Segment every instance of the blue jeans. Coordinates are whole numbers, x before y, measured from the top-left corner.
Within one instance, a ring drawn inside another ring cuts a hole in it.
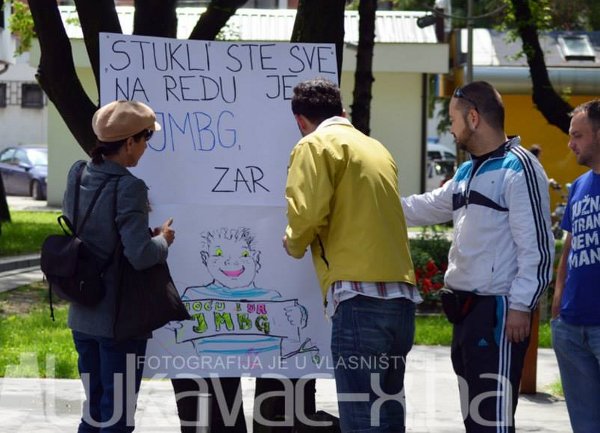
[[[340,303],[332,320],[332,336],[331,349],[333,357],[341,428],[343,433],[359,432],[364,433],[403,433],[405,429],[405,416],[404,379],[406,356],[412,347],[414,339],[415,323],[415,303],[403,298],[384,300],[360,295]]]
[[[570,420],[574,433],[595,433],[600,432],[600,326],[580,326],[567,324],[560,317],[551,321],[553,346],[557,359]]]
[[[82,419],[77,433],[113,433],[130,432],[134,430],[134,414],[143,371],[143,362],[137,357],[141,357],[145,354],[147,340],[128,340],[117,343],[114,339],[95,336],[73,331],[73,337],[78,356],[78,364],[79,372],[83,382],[86,398],[83,409]]]

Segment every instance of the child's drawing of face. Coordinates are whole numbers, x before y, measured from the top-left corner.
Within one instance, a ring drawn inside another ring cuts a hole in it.
[[[256,252],[251,250],[246,241],[242,238],[237,240],[218,237],[213,239],[210,245],[206,262],[207,267],[209,272],[216,282],[220,283],[222,286],[235,289],[249,286],[253,283],[257,270],[257,265],[255,259]]]

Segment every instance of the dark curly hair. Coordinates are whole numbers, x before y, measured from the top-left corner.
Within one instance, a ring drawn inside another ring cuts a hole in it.
[[[326,79],[320,78],[304,81],[295,86],[293,90],[294,95],[291,102],[292,112],[296,115],[303,115],[313,123],[320,123],[324,120],[334,116],[338,116],[343,114],[343,107],[339,88],[336,84]]]

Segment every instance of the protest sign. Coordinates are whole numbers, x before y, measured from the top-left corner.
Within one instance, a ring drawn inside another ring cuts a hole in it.
[[[289,107],[293,86],[303,80],[322,77],[337,81],[335,47],[331,44],[318,44],[196,41],[102,33],[100,37],[101,103],[118,99],[140,100],[154,109],[162,129],[154,134],[140,163],[132,172],[148,184],[152,224],[156,225],[173,216],[177,238],[169,252],[169,264],[176,284],[193,317],[191,321],[170,324],[155,333],[149,344],[146,375],[202,374],[218,373],[224,376],[257,375],[267,372],[297,377],[321,371],[329,354],[329,325],[324,316],[322,296],[309,256],[298,262],[285,254],[281,242],[286,223],[284,189],[290,150],[301,137]],[[199,368],[201,362],[213,369]]]

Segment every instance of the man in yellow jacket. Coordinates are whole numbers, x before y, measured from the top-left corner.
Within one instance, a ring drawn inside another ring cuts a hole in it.
[[[415,304],[421,301],[415,282],[414,270],[410,256],[405,222],[399,196],[397,170],[394,159],[382,144],[356,130],[345,117],[339,89],[335,84],[322,78],[300,83],[295,87],[291,105],[296,120],[303,137],[293,150],[290,159],[286,191],[288,223],[283,241],[284,247],[290,256],[301,258],[310,244],[314,263],[324,296],[327,313],[332,319],[332,350],[342,432],[405,432],[405,421],[403,384],[406,356],[413,345]]]

